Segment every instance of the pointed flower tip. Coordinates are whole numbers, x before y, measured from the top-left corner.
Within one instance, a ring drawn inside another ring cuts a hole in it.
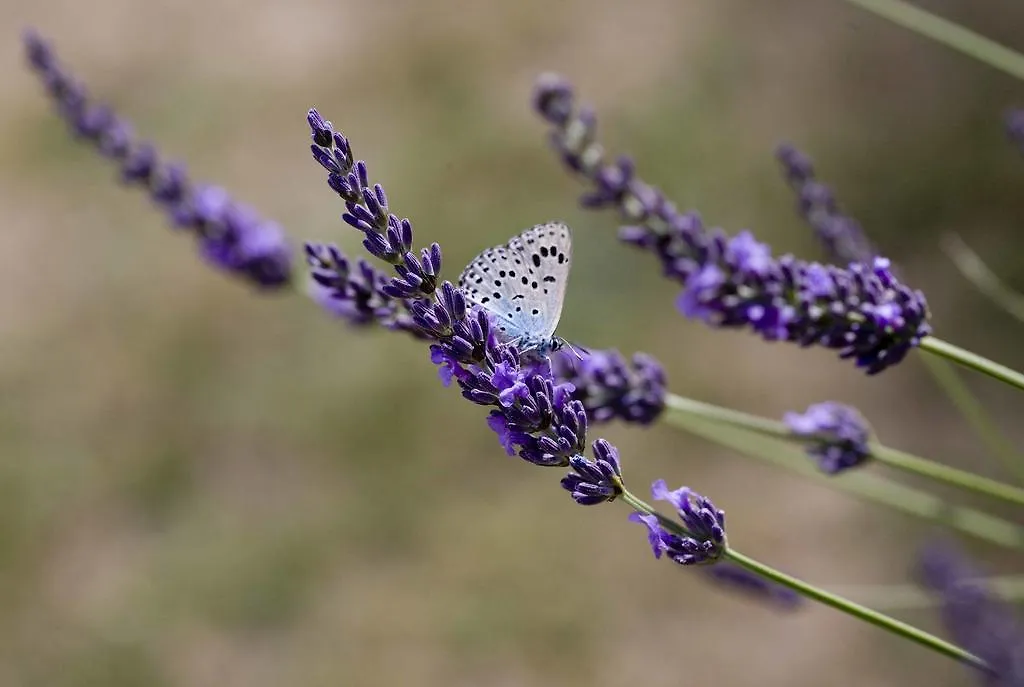
[[[647,514],[631,516],[630,520],[644,523],[649,531],[649,540],[656,557],[660,557],[662,553],[675,562],[682,565],[692,565],[714,563],[724,555],[727,545],[725,531],[725,513],[717,508],[710,500],[685,487],[670,491],[664,480],[659,479],[652,483],[651,491],[653,499],[667,501],[674,506],[687,534],[683,536],[665,527],[657,516]]]

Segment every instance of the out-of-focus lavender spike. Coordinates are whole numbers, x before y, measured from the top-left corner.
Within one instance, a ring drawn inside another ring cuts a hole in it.
[[[930,331],[925,295],[900,283],[891,272],[889,262],[881,257],[846,269],[806,262],[789,255],[774,259],[769,248],[745,231],[731,238],[719,229],[706,230],[696,213],[680,213],[659,190],[636,177],[634,164],[626,157],[610,162],[596,137],[596,119],[592,111],[576,106],[571,86],[562,78],[548,73],[538,79],[533,102],[539,113],[552,127],[551,141],[567,167],[592,185],[582,199],[587,208],[615,208],[627,224],[619,231],[623,241],[654,253],[661,261],[664,274],[684,285],[676,305],[684,315],[714,326],[751,329],[767,340],[821,346],[837,350],[842,358],[849,358],[871,375],[900,362]]]
[[[1013,109],[1008,111],[1005,117],[1005,126],[1008,137],[1023,155],[1024,153],[1024,109]]]
[[[798,212],[813,230],[823,246],[830,261],[840,265],[852,263],[870,263],[877,256],[877,252],[868,240],[861,226],[855,219],[840,212],[835,198],[830,188],[816,180],[813,164],[810,158],[789,143],[779,145],[775,153],[784,175],[797,197]]]
[[[75,136],[92,144],[100,154],[120,165],[121,179],[128,184],[142,186],[175,226],[191,231],[197,237],[201,255],[213,265],[265,289],[277,289],[288,285],[291,277],[291,250],[280,226],[259,216],[252,208],[232,200],[224,190],[213,186],[192,185],[181,165],[162,163],[153,145],[134,139],[129,124],[117,116],[109,107],[92,101],[83,86],[59,64],[50,46],[31,28],[22,35],[28,63],[40,79],[54,103],[58,113]]]
[[[665,406],[666,384],[664,369],[656,359],[643,353],[636,353],[628,362],[617,350],[605,351],[589,351],[580,359],[565,351],[553,356],[552,362],[555,373],[574,387],[573,397],[582,402],[592,422],[605,422],[617,419],[644,425],[651,424],[659,417]]]
[[[981,581],[981,576],[964,553],[948,542],[935,542],[923,550],[919,558],[917,573],[923,585],[941,599],[944,624],[956,642],[990,666],[990,672],[984,675],[983,684],[992,687],[1024,687],[1024,627],[1008,604],[994,595]]]
[[[726,561],[722,561],[715,565],[704,568],[709,580],[725,589],[744,594],[781,610],[791,611],[801,607],[805,604],[805,599],[792,590],[753,573],[737,565]]]
[[[826,402],[812,405],[803,413],[787,413],[783,420],[794,434],[811,439],[806,452],[817,462],[820,469],[827,474],[835,474],[865,463],[870,457],[869,439],[871,431],[866,421],[853,407],[833,402]]]

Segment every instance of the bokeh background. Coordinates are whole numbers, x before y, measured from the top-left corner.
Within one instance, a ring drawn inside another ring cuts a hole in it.
[[[994,476],[1003,476],[915,360],[871,380],[827,352],[799,350],[687,322],[672,309],[676,288],[660,278],[651,258],[616,244],[614,216],[577,209],[578,184],[563,172],[529,106],[531,82],[543,70],[561,71],[597,109],[606,145],[637,157],[642,174],[715,226],[753,229],[780,252],[820,256],[772,159],[774,145],[789,139],[811,154],[845,207],[929,297],[939,335],[1013,365],[1023,365],[1019,327],[959,278],[937,246],[942,231],[957,229],[1011,284],[1024,285],[1019,227],[1024,208],[1024,159],[1004,139],[1002,112],[1024,102],[1024,85],[835,0],[568,2],[149,1],[10,0],[0,7],[0,93],[0,685],[57,687],[481,685],[961,685],[971,680],[947,661],[822,607],[785,615],[709,585],[700,575],[652,560],[642,529],[625,521],[625,507],[579,508],[557,486],[559,474],[505,457],[477,409],[441,387],[423,349],[398,334],[352,331],[298,294],[264,297],[206,268],[138,192],[120,189],[105,161],[70,140],[21,60],[19,31],[31,24],[52,40],[62,61],[199,180],[220,183],[285,226],[293,239],[335,240],[354,253],[360,246],[309,155],[305,110],[315,105],[351,138],[398,212],[413,219],[420,240],[443,243],[450,278],[477,252],[536,222],[561,217],[575,228],[576,258],[560,332],[591,347],[647,351],[665,362],[674,392],[773,416],[829,398],[857,404],[887,443]],[[813,582],[839,587],[904,582],[930,526],[782,473],[664,426],[600,428],[623,452],[627,479],[638,488],[657,477],[699,489],[728,511],[734,546]],[[922,2],[1007,44],[1024,48],[1024,9],[1008,3]],[[1007,432],[1019,441],[1018,399],[986,380],[970,380]],[[1021,558],[974,546],[993,571],[1021,570]],[[932,611],[902,612],[907,620],[937,629]]]

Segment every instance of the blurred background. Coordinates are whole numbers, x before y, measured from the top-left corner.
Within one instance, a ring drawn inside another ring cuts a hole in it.
[[[293,240],[334,240],[355,254],[360,245],[309,154],[305,110],[314,105],[346,133],[399,214],[413,219],[419,243],[441,242],[449,279],[476,253],[537,222],[560,217],[575,227],[575,262],[560,333],[590,347],[650,352],[665,363],[673,392],[772,416],[830,398],[858,405],[886,443],[996,477],[1004,477],[916,360],[871,379],[828,352],[800,350],[685,321],[672,307],[677,287],[661,279],[651,258],[617,244],[615,216],[579,210],[577,185],[547,148],[545,128],[529,107],[533,78],[545,69],[561,72],[598,111],[605,145],[636,156],[642,174],[711,225],[752,229],[778,252],[821,257],[772,158],[775,144],[787,139],[807,151],[848,212],[929,296],[938,335],[1014,366],[1024,365],[1019,327],[960,278],[937,247],[942,231],[956,229],[1009,283],[1024,287],[1020,218],[1024,212],[1024,158],[1004,139],[1002,112],[1024,102],[1024,85],[835,0],[570,2],[260,2],[9,0],[0,9],[7,49],[0,63],[0,211],[0,685],[36,687],[614,685],[963,685],[971,680],[946,660],[822,607],[784,615],[708,584],[704,577],[654,559],[624,506],[579,508],[557,487],[560,474],[507,458],[484,422],[484,412],[440,385],[423,349],[401,335],[348,329],[298,294],[262,296],[201,264],[189,238],[172,233],[141,192],[119,189],[113,169],[90,149],[72,142],[23,63],[18,34],[30,24],[51,40],[62,62],[200,181],[219,183],[285,226]],[[616,424],[594,431],[620,446],[628,481],[640,492],[655,477],[695,487],[727,511],[735,547],[815,583],[832,586],[904,582],[929,526],[774,470],[659,424],[645,430]],[[1024,49],[1024,6],[935,0],[921,5]],[[1015,440],[1019,399],[983,378],[970,383]],[[993,571],[1021,570],[1021,559],[973,546]],[[901,617],[936,630],[935,613],[916,610]]]

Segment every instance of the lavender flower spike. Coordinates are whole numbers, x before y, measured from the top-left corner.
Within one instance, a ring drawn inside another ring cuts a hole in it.
[[[1014,615],[1010,606],[996,597],[979,581],[980,575],[972,568],[967,557],[960,551],[947,544],[934,544],[924,550],[919,559],[918,574],[924,586],[941,598],[943,621],[955,641],[987,664],[990,669],[983,682],[990,687],[1024,687],[1024,626]]]
[[[651,491],[654,499],[668,501],[674,506],[689,536],[681,536],[667,529],[657,515],[634,512],[629,517],[630,521],[642,523],[648,528],[649,543],[656,558],[660,558],[662,554],[680,565],[715,563],[724,555],[727,547],[724,512],[717,509],[710,500],[685,487],[670,492],[663,479],[653,482]]]
[[[1014,109],[1007,112],[1005,119],[1005,125],[1007,134],[1010,140],[1018,149],[1024,155],[1024,109]]]
[[[385,190],[378,184],[371,187],[366,162],[355,160],[349,141],[315,110],[310,110],[307,117],[313,143],[310,151],[317,163],[327,171],[327,185],[346,202],[345,221],[364,234],[364,246],[371,254],[392,265],[397,276],[389,280],[368,267],[361,267],[362,276],[354,283],[343,256],[329,248],[310,246],[308,252],[316,283],[335,292],[351,319],[389,323],[395,314],[393,299],[401,301],[410,318],[408,326],[421,338],[430,341],[430,354],[446,386],[456,380],[465,399],[491,409],[487,422],[509,455],[518,455],[526,461],[541,466],[571,467],[573,471],[562,480],[562,486],[583,506],[615,500],[623,491],[620,463],[614,446],[599,438],[593,445],[594,461],[585,458],[588,424],[583,403],[572,398],[573,385],[556,381],[548,364],[525,365],[517,346],[498,340],[487,310],[470,308],[463,292],[449,281],[437,282],[441,265],[441,249],[436,243],[416,256],[412,251],[414,234],[411,222],[389,213]]]
[[[56,106],[58,113],[75,136],[94,145],[101,154],[119,165],[123,183],[145,187],[153,201],[167,216],[174,226],[190,230],[197,238],[201,254],[214,266],[241,277],[262,288],[274,289],[286,286],[291,278],[291,251],[283,232],[277,224],[260,218],[254,210],[232,200],[224,190],[214,186],[192,185],[181,165],[161,163],[152,144],[134,140],[129,124],[120,118],[109,108],[91,100],[84,87],[62,68],[49,45],[34,30],[26,30],[23,39],[29,64],[39,77]]]
[[[810,263],[788,256],[774,258],[767,246],[756,241],[748,231],[730,238],[720,230],[706,230],[696,213],[681,213],[660,191],[636,177],[634,163],[624,156],[611,163],[596,136],[596,118],[590,110],[576,107],[571,86],[558,76],[548,74],[537,80],[534,103],[537,110],[552,126],[551,140],[568,168],[593,186],[580,200],[588,208],[615,208],[628,224],[620,229],[620,239],[657,255],[665,275],[684,285],[677,304],[684,315],[714,326],[751,329],[769,341],[789,341],[802,346],[818,345],[837,350],[842,358],[851,358],[870,375],[897,363],[931,331],[924,295],[900,283],[892,274],[888,261],[880,257],[865,265],[852,265],[847,269]]]
[[[732,590],[763,601],[782,610],[791,611],[805,605],[806,599],[788,588],[773,582],[738,565],[724,561],[720,561],[715,565],[703,568],[712,582],[724,588]]]
[[[827,402],[811,405],[803,414],[787,413],[782,420],[794,434],[811,439],[807,453],[815,459],[822,471],[828,474],[836,474],[864,463],[871,457],[869,445],[870,429],[866,421],[854,408],[834,402]]]
[[[852,263],[870,263],[877,254],[857,221],[839,211],[837,202],[830,188],[816,180],[812,161],[809,157],[790,144],[782,144],[775,151],[786,179],[798,197],[798,210],[801,216],[814,231],[824,247],[830,260],[840,265]]]
[[[659,417],[665,406],[666,384],[664,369],[656,359],[643,353],[635,353],[629,362],[617,351],[590,351],[581,359],[576,359],[570,352],[564,351],[551,358],[555,373],[574,387],[573,397],[582,402],[587,411],[588,417],[593,422],[606,422],[616,418],[644,425],[651,424]]]

